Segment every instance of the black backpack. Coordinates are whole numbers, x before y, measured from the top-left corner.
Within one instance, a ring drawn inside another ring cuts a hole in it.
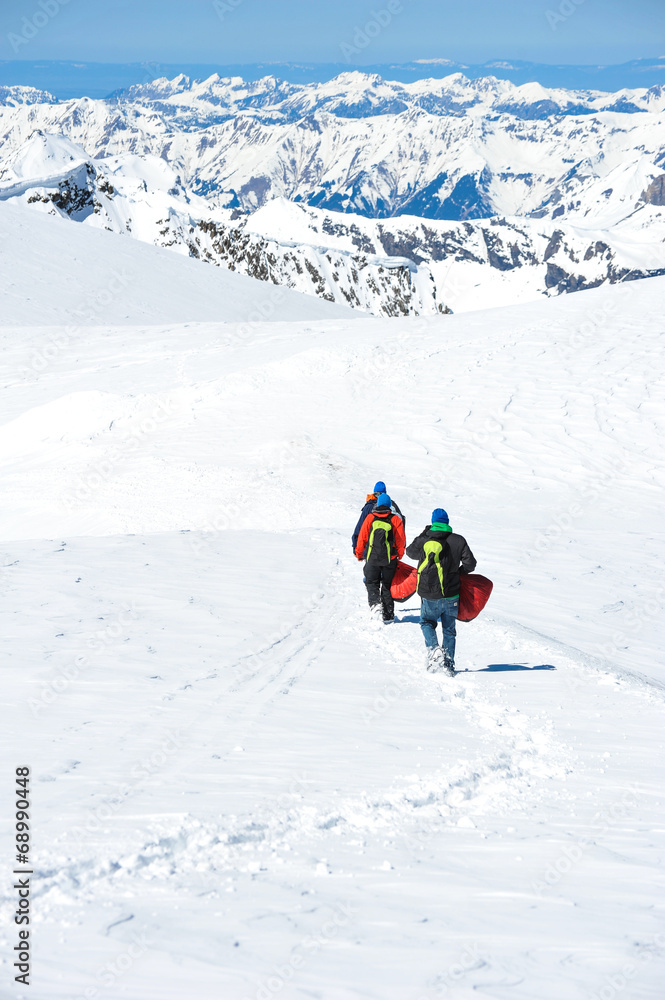
[[[370,528],[368,544],[366,552],[366,561],[376,566],[390,566],[394,541],[393,526],[390,519],[393,515],[392,511],[386,518],[374,517],[373,522]]]

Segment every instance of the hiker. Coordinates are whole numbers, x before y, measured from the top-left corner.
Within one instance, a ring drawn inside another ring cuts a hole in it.
[[[460,585],[460,574],[472,573],[476,566],[476,560],[463,536],[452,533],[447,512],[440,507],[432,512],[432,523],[406,548],[406,554],[418,563],[417,576],[418,581],[417,592],[421,599],[420,623],[427,650],[427,670],[434,671],[444,668],[451,677],[455,674],[456,621],[458,616]],[[437,643],[436,626],[440,621],[442,628],[442,648]]]
[[[364,579],[367,590],[369,606],[377,617],[380,613],[385,624],[394,622],[394,602],[390,590],[399,559],[404,555],[406,542],[402,520],[399,515],[392,512],[392,500],[385,492],[377,496],[375,507],[366,516],[360,529],[355,549],[355,555],[359,561],[365,560]]]
[[[376,504],[377,497],[382,494],[387,495],[387,489],[384,481],[378,481],[375,485],[373,492],[368,494],[364,505],[352,536],[352,546],[354,553],[355,551],[360,531],[366,517],[374,508]],[[395,502],[391,500],[391,509],[400,516],[405,526],[405,518]]]

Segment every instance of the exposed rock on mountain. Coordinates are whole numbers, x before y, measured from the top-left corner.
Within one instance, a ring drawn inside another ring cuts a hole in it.
[[[536,84],[518,86],[488,77],[471,82],[461,75],[404,85],[357,73],[346,73],[325,84],[295,85],[269,77],[249,83],[237,78],[191,81],[185,76],[134,87],[109,101],[76,100],[61,102],[18,87],[0,111],[0,196],[194,256],[201,260],[382,315],[426,314],[511,302],[660,273],[665,265],[664,121],[665,87],[617,93],[548,91]]]
[[[162,245],[186,244],[192,256],[262,280],[289,287],[375,314],[394,317],[402,315],[427,315],[450,312],[449,308],[439,300],[433,276],[428,268],[418,267],[410,260],[395,256],[383,258],[373,255],[357,254],[299,243],[286,244],[249,232],[244,219],[240,225],[232,226],[207,220],[184,224],[171,216],[161,234],[165,240]]]
[[[643,203],[662,207],[665,206],[665,174],[662,174],[655,178],[643,193],[641,199]]]

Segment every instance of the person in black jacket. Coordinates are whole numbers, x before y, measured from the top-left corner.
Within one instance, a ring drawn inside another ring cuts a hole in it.
[[[368,514],[374,510],[376,506],[376,502],[379,495],[387,494],[386,484],[382,481],[378,481],[375,485],[373,492],[366,495],[366,500],[352,536],[352,548],[355,553],[359,535],[363,524]],[[405,518],[395,501],[391,501],[391,508],[393,512],[399,515],[402,520],[403,526],[405,526]]]
[[[427,669],[433,671],[443,668],[452,676],[455,672],[456,623],[459,605],[460,574],[472,573],[476,566],[476,560],[464,538],[452,532],[448,515],[444,509],[438,508],[433,511],[432,522],[406,549],[406,554],[418,563],[417,591],[421,599],[420,623],[428,652]],[[442,627],[442,649],[437,643],[436,626],[440,620]]]

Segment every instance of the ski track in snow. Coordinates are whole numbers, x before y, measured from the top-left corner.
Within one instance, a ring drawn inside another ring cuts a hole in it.
[[[105,934],[122,927],[128,942],[133,918],[122,899],[136,894],[137,882],[159,887],[174,881],[189,899],[217,894],[220,880],[227,889],[246,879],[270,878],[293,909],[302,873],[303,855],[315,854],[314,879],[339,878],[339,865],[354,860],[359,869],[380,841],[384,870],[416,864],[420,855],[428,856],[456,829],[481,845],[502,822],[530,821],[554,807],[573,826],[578,809],[589,811],[579,789],[599,780],[599,768],[584,761],[570,742],[553,712],[503,678],[522,677],[555,684],[554,703],[575,693],[613,713],[616,698],[631,698],[662,718],[664,700],[659,689],[638,680],[627,681],[584,662],[584,657],[491,619],[458,626],[458,658],[470,668],[453,679],[424,672],[424,649],[412,601],[398,612],[398,622],[389,628],[368,618],[359,567],[336,547],[334,569],[326,577],[327,589],[316,590],[309,606],[284,632],[233,663],[231,670],[189,674],[188,681],[163,696],[171,712],[175,708],[185,733],[203,732],[195,757],[215,756],[222,766],[277,713],[299,684],[306,684],[328,648],[342,641],[372,662],[375,697],[363,707],[361,726],[373,727],[402,701],[435,707],[441,726],[472,737],[474,753],[452,765],[446,758],[423,774],[396,773],[354,795],[318,791],[312,803],[307,791],[312,778],[300,780],[296,788],[215,823],[190,814],[148,822],[151,833],[134,831],[130,854],[121,849],[130,831],[116,831],[113,850],[108,840],[93,838],[73,854],[60,853],[69,836],[57,838],[49,863],[37,853],[38,904],[45,917],[58,921],[101,899],[117,914]],[[494,674],[483,669],[483,652],[487,647],[519,652],[525,670]],[[221,711],[232,696],[232,725],[210,744],[205,723]],[[470,969],[467,988],[480,989],[498,960],[486,954],[475,973]],[[169,784],[182,777],[183,763],[175,760],[161,776]],[[360,987],[333,996],[398,996],[402,993],[365,993]],[[134,814],[143,790],[138,786],[125,804]],[[531,906],[539,894],[527,883],[519,887]],[[440,996],[442,986],[433,979],[425,996]],[[118,747],[134,735],[131,726],[118,736]],[[221,680],[225,692],[209,696]],[[569,775],[574,775],[576,790],[568,788]],[[598,813],[602,798],[594,797],[594,810]],[[290,996],[308,995],[296,989]]]

